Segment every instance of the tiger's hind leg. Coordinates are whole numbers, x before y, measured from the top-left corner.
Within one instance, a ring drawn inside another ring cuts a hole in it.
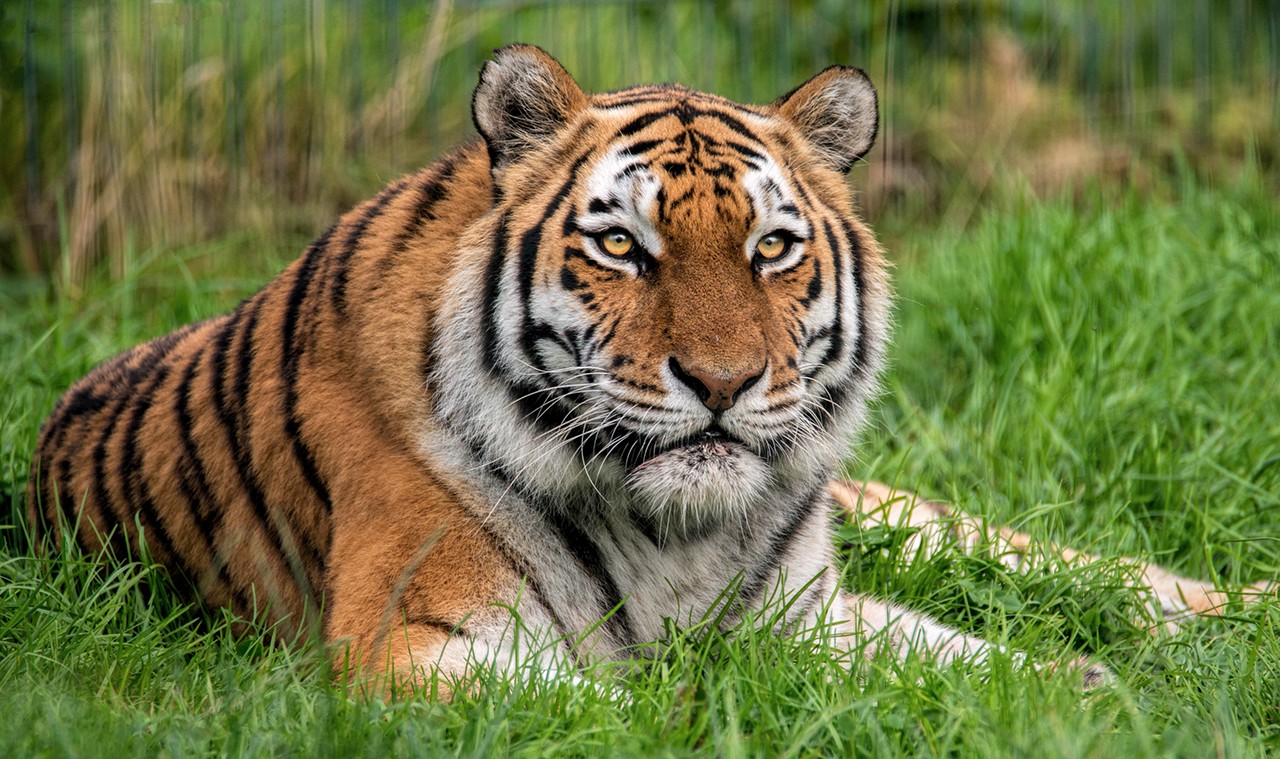
[[[1007,528],[992,526],[945,503],[921,499],[913,493],[896,490],[882,483],[833,480],[829,489],[837,504],[851,516],[864,524],[911,528],[916,530],[908,546],[911,556],[927,555],[951,545],[967,553],[985,552],[1013,571],[1027,571],[1037,558],[1053,557],[1071,565],[1084,565],[1107,561],[1132,567],[1131,580],[1144,594],[1155,625],[1151,632],[1176,632],[1183,620],[1200,615],[1222,615],[1232,597],[1211,583],[1182,577],[1156,565],[1133,558],[1106,559],[1066,547],[1035,541],[1030,535]],[[1258,583],[1240,590],[1239,597],[1246,602],[1274,595],[1280,588],[1273,583]]]
[[[842,601],[847,614],[851,642],[867,640],[866,655],[874,655],[884,649],[899,657],[911,653],[924,654],[934,657],[941,665],[961,660],[976,664],[984,663],[994,650],[1007,653],[1018,666],[1030,666],[1039,671],[1067,670],[1079,677],[1078,683],[1087,689],[1106,684],[1114,680],[1110,670],[1104,665],[1081,656],[1064,662],[1029,662],[1025,654],[1006,652],[1002,647],[952,628],[927,616],[882,600],[855,593],[843,593]]]

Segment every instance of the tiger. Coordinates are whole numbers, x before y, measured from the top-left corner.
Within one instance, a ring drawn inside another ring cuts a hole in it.
[[[846,175],[872,148],[880,124],[876,89],[861,69],[831,66],[768,105],[745,105],[669,83],[588,95],[558,61],[539,47],[520,44],[499,48],[482,68],[472,97],[473,138],[343,215],[276,278],[231,311],[138,346],[102,363],[63,395],[40,430],[28,487],[29,521],[49,546],[71,538],[86,551],[146,558],[164,568],[195,604],[263,623],[279,640],[319,639],[357,682],[435,683],[441,696],[479,664],[534,660],[557,672],[633,656],[670,624],[693,625],[720,607],[718,624],[729,630],[774,598],[788,597],[778,630],[831,629],[839,651],[981,662],[1000,647],[872,596],[843,589],[832,533],[835,515],[964,529],[960,547],[997,546],[1002,555],[1027,555],[1030,539],[951,519],[948,508],[878,484],[833,480],[876,395],[890,332],[892,297],[886,255],[857,211]],[[1224,602],[1214,587],[1141,565],[1139,581],[1168,613],[1211,613]],[[1106,666],[1077,657],[1066,661],[1089,684],[1108,678]]]

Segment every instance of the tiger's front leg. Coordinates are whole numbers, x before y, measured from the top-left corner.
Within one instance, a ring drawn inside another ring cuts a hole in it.
[[[511,614],[503,605],[513,607],[519,600],[521,577],[488,532],[460,501],[461,495],[414,458],[361,424],[344,427],[345,441],[378,466],[351,468],[331,483],[333,498],[332,530],[325,574],[324,637],[339,677],[348,677],[356,688],[383,695],[434,686],[438,697],[449,699],[454,684],[479,661],[503,667],[509,658]]]
[[[829,489],[837,504],[851,516],[864,523],[917,529],[908,547],[916,555],[927,555],[950,544],[967,553],[986,552],[1013,571],[1027,571],[1037,558],[1052,557],[1069,564],[1094,564],[1106,561],[1102,557],[1035,540],[1029,535],[1004,527],[991,526],[944,503],[922,499],[910,492],[896,490],[882,483],[833,480]],[[1220,615],[1228,606],[1230,596],[1212,583],[1182,577],[1156,565],[1133,558],[1122,557],[1111,561],[1133,569],[1130,582],[1148,597],[1148,608],[1156,622],[1151,631],[1176,632],[1184,619],[1200,615]],[[1246,602],[1276,593],[1274,584],[1258,583],[1242,589],[1240,596]]]

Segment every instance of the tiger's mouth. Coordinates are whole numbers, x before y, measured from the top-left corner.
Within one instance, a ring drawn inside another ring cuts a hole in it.
[[[646,463],[665,456],[677,454],[710,460],[738,455],[751,452],[749,446],[743,441],[725,430],[717,423],[713,423],[701,432],[677,441],[654,453],[649,459],[638,465],[643,467]]]
[[[773,478],[770,466],[750,449],[746,443],[713,424],[702,432],[656,450],[629,470],[627,482],[641,510],[679,532],[723,519],[732,514],[743,515],[763,496]]]

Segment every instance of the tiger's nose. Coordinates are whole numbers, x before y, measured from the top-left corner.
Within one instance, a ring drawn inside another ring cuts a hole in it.
[[[763,366],[752,368],[732,374],[712,372],[696,367],[683,367],[674,355],[669,360],[669,367],[673,375],[684,384],[689,387],[706,407],[714,412],[720,412],[732,407],[740,395],[754,385],[763,374]]]

